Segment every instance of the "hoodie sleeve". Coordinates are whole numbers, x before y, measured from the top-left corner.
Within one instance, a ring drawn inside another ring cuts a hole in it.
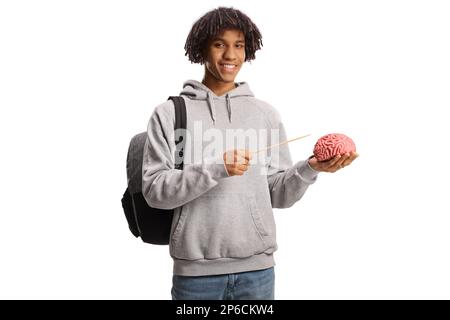
[[[174,114],[173,102],[170,101],[156,107],[149,121],[147,131],[147,138],[144,149],[142,172],[142,192],[147,202],[151,207],[163,209],[173,209],[193,200],[209,190],[218,184],[220,179],[228,177],[228,175],[222,158],[218,159],[203,159],[202,163],[198,164],[185,164],[183,170],[175,169]]]
[[[308,187],[316,181],[319,172],[311,168],[307,160],[299,161],[293,165],[289,149],[288,144],[283,145],[269,149],[269,164],[267,177],[270,191],[272,208],[289,208],[302,198]],[[270,121],[275,134],[271,134],[270,145],[280,143],[287,140],[286,132],[278,112],[274,108],[272,114]]]

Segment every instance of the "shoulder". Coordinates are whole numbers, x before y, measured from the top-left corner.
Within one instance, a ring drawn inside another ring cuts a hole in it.
[[[266,118],[267,122],[273,127],[277,126],[280,121],[281,123],[281,117],[279,111],[271,104],[265,101],[258,99],[254,97],[248,97],[248,102],[254,105],[256,111]]]
[[[155,106],[153,110],[149,120],[148,127],[159,125],[164,132],[168,129],[173,129],[175,122],[175,115],[174,104],[172,100],[167,100]]]
[[[174,104],[172,100],[167,100],[163,102],[154,107],[152,114],[152,118],[155,117],[166,123],[174,123],[175,121],[175,111]]]
[[[175,112],[174,111],[174,104],[172,100],[167,100],[163,102],[154,107],[152,115],[156,115],[160,117],[169,118],[174,117]]]

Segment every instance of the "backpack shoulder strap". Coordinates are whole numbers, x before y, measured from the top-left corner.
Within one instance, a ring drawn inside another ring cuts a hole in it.
[[[186,136],[185,132],[186,130],[186,109],[185,102],[183,98],[179,96],[171,96],[167,99],[173,101],[175,110],[175,142],[176,146],[175,159],[175,169],[183,170],[183,163],[184,151]]]

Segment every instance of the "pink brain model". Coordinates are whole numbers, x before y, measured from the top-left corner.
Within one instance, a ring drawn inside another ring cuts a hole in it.
[[[314,155],[318,161],[325,161],[330,159],[337,155],[341,155],[349,152],[356,151],[355,145],[352,139],[343,134],[336,133],[332,133],[324,136],[319,139],[315,145],[313,151]]]

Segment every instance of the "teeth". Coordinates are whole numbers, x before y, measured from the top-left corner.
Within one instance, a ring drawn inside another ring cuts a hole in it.
[[[223,66],[227,68],[234,68],[235,66],[236,65],[232,65],[224,64]]]

